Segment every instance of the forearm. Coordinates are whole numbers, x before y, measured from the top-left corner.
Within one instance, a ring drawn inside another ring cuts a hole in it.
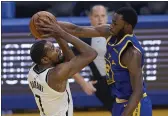
[[[60,27],[67,32],[75,36],[80,37],[81,37],[81,34],[79,33],[80,31],[79,32],[75,30],[79,30],[78,29],[80,30],[80,27],[74,24],[67,22],[57,21]]]
[[[107,23],[107,25],[102,25],[94,27],[95,26],[79,26],[68,22],[64,22],[58,21],[59,26],[64,30],[69,33],[75,36],[83,38],[99,37],[109,37],[111,35],[110,31],[110,27]]]
[[[80,40],[76,37],[62,30],[60,34],[60,37],[67,41],[68,42],[74,45],[75,48],[81,53],[87,53],[85,52],[91,53],[95,52],[95,50],[85,43]]]
[[[60,38],[57,38],[56,40],[62,50],[64,56],[66,61],[68,61],[74,57],[75,56],[72,50],[69,46],[67,42],[64,40]]]
[[[131,116],[133,113],[135,109],[138,105],[138,104],[140,101],[142,97],[143,93],[144,92],[140,91],[138,92],[133,92],[133,93],[130,98],[126,107],[124,110],[123,115],[121,116]]]
[[[83,87],[86,83],[86,82],[82,76],[78,73],[76,73],[73,77],[78,84]]]

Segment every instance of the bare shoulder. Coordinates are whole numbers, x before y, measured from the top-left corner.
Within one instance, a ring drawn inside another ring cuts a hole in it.
[[[58,64],[58,65],[49,71],[48,75],[49,77],[54,79],[55,80],[61,80],[62,75],[63,77],[63,73],[66,74],[64,73],[66,70],[65,65],[66,67],[66,62],[64,63]]]
[[[128,50],[126,51],[126,55],[127,53],[129,57],[141,57],[141,52],[137,50],[134,46],[132,46],[128,47]]]
[[[48,76],[48,84],[50,87],[58,92],[64,92],[66,88],[66,86],[67,80],[63,79],[62,80],[62,76],[66,76],[64,75],[63,74],[63,73],[62,73],[65,66],[65,63],[61,63],[63,64],[58,64],[57,66],[50,70],[49,69]],[[67,72],[64,73],[65,74]]]
[[[140,64],[141,60],[141,56],[142,56],[141,52],[136,49],[132,44],[131,46],[127,46],[127,48],[126,48],[124,53],[122,55],[121,59],[122,65],[123,63],[126,67],[127,66],[131,64],[137,62],[135,63],[139,62]]]

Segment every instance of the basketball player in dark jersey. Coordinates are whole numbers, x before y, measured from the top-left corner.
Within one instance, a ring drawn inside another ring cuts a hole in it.
[[[102,36],[106,38],[107,42],[107,52],[105,56],[106,64],[106,76],[107,82],[111,87],[111,92],[115,97],[116,101],[113,105],[112,114],[114,116],[152,116],[152,105],[150,100],[146,92],[146,88],[143,79],[142,73],[142,69],[144,62],[144,52],[136,37],[133,33],[133,31],[138,21],[138,17],[134,9],[127,7],[122,7],[115,12],[113,16],[112,23],[111,25],[101,25],[96,27],[90,26],[78,26],[74,24],[65,22],[58,22],[61,27],[66,31],[76,36],[85,38],[96,37]],[[55,24],[45,25],[38,25],[42,27],[40,30],[54,32],[55,28],[56,28]]]

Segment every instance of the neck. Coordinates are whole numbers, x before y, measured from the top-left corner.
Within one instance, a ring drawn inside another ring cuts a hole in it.
[[[46,65],[37,65],[39,71],[52,67],[52,65],[48,64]]]
[[[128,31],[122,34],[118,34],[117,37],[117,44],[125,35],[129,34],[133,34],[133,31]]]

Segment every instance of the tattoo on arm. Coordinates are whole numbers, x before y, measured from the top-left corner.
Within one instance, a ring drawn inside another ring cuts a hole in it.
[[[82,31],[82,28],[78,27],[75,29],[75,33],[78,33]]]

